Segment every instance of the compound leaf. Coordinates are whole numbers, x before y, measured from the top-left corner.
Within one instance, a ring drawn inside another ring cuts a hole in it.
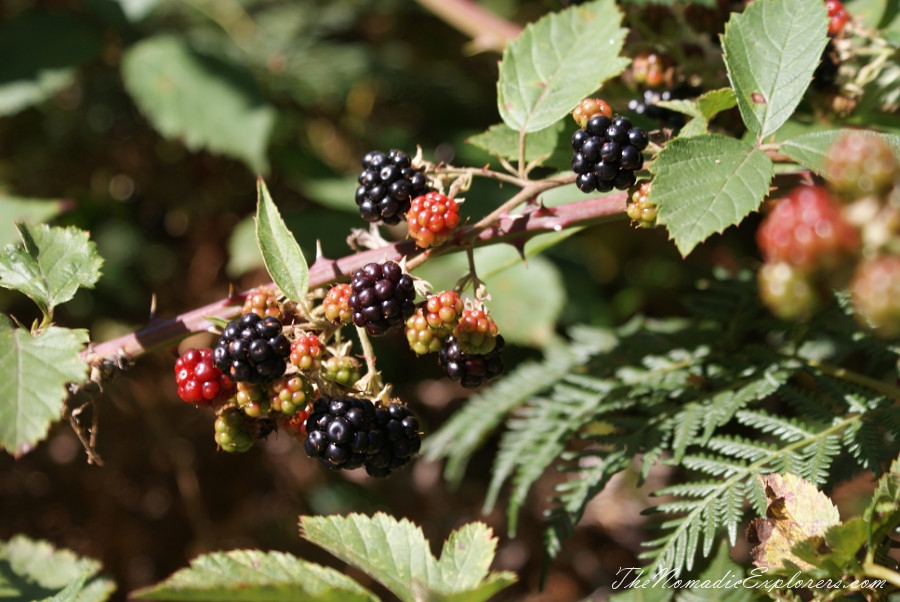
[[[308,265],[298,243],[284,222],[263,180],[258,178],[258,199],[256,229],[256,237],[266,268],[276,285],[293,301],[300,302],[305,298],[308,288]]]
[[[726,25],[723,39],[724,57],[729,76],[744,123],[759,138],[764,138],[779,129],[794,112],[811,80],[826,44],[827,16],[822,3],[818,0],[764,0],[752,3],[743,13],[734,13]]]
[[[824,169],[825,157],[830,146],[843,134],[850,130],[842,129],[816,132],[800,135],[785,141],[780,145],[780,151],[801,165],[821,175]],[[900,136],[893,134],[888,134],[867,130],[854,129],[854,133],[880,139],[886,143],[893,151],[896,157],[900,158]]]
[[[114,582],[100,573],[100,563],[92,559],[79,557],[69,550],[58,550],[48,543],[18,535],[0,543],[0,599],[92,602],[104,602],[116,588]]]
[[[134,592],[131,597],[142,600],[157,600],[211,602],[292,602],[298,600],[313,602],[373,602],[379,600],[376,596],[341,572],[309,562],[281,552],[264,552],[257,550],[234,550],[200,556],[191,561],[191,566],[176,572],[159,584]]]
[[[22,292],[33,300],[45,314],[51,313],[54,307],[71,299],[80,287],[91,288],[99,278],[102,259],[97,252],[95,244],[89,240],[88,233],[73,227],[65,228],[20,223],[16,225],[22,245],[8,245],[0,257],[0,286]]]
[[[480,523],[468,524],[452,534],[443,547],[441,560],[435,559],[421,529],[406,519],[397,520],[381,512],[370,517],[354,513],[346,516],[319,517],[305,516],[300,517],[301,536],[322,547],[338,558],[358,568],[382,584],[404,602],[416,602],[423,599],[434,601],[477,602],[485,600],[515,581],[515,576],[508,572],[488,573],[494,554],[497,541],[488,527]]]
[[[254,171],[263,172],[267,170],[266,149],[275,118],[274,110],[269,106],[253,78],[247,73],[214,57],[199,54],[175,37],[161,35],[146,39],[134,45],[122,57],[122,74],[126,88],[147,118],[162,135],[171,139],[181,139],[190,150],[204,149],[242,160]]]
[[[612,0],[599,0],[547,15],[525,28],[518,38],[510,42],[505,49],[501,63],[498,84],[498,105],[501,117],[505,124],[515,131],[534,132],[546,128],[561,119],[584,98],[596,90],[604,81],[621,73],[629,61],[619,56],[626,30],[620,27],[621,14]]]
[[[48,98],[74,81],[75,67],[96,57],[104,44],[98,33],[82,22],[66,15],[37,12],[30,12],[0,27],[0,56],[5,57],[0,63],[0,115],[10,115]]]
[[[88,366],[78,355],[88,341],[88,332],[84,330],[73,330],[52,326],[35,335],[24,329],[16,328],[7,317],[0,315],[0,446],[17,457],[29,452],[38,441],[44,438],[51,423],[60,419],[67,394],[66,383],[81,382],[87,377]]]
[[[656,175],[651,188],[650,200],[659,206],[659,221],[666,225],[680,252],[685,256],[698,244],[711,235],[739,222],[749,213],[757,208],[767,193],[774,171],[772,161],[762,152],[737,139],[714,134],[707,134],[684,139],[676,138],[666,145],[649,169]]]

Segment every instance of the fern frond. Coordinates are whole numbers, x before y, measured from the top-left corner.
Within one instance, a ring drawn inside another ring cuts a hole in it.
[[[834,459],[841,451],[841,438],[837,435],[829,435],[816,440],[807,447],[803,448],[800,453],[803,457],[802,470],[796,474],[818,486],[827,482],[829,478],[829,469]]]
[[[798,420],[771,415],[763,411],[749,410],[743,410],[736,413],[735,418],[741,424],[755,428],[765,433],[770,434],[786,442],[792,442],[799,441],[812,435]]]
[[[728,456],[744,460],[755,461],[772,454],[776,447],[762,441],[745,439],[738,436],[731,436],[723,435],[711,439],[706,443],[706,448]]]
[[[454,483],[459,482],[472,455],[510,412],[532,396],[547,389],[602,350],[615,345],[615,340],[610,331],[582,328],[572,331],[577,335],[572,345],[560,345],[549,348],[543,360],[523,363],[495,385],[482,392],[471,397],[466,406],[457,412],[437,431],[426,440],[423,446],[423,456],[430,460],[446,459],[445,478]]]

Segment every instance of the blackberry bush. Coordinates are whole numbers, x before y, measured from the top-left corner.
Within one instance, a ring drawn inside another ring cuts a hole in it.
[[[396,262],[388,261],[382,264],[369,263],[355,273],[351,281],[351,293],[348,302],[354,324],[365,329],[371,336],[380,336],[403,325],[406,319],[416,311],[414,301],[416,294],[412,277],[403,273],[402,268]]]
[[[213,353],[213,359],[216,367],[225,372],[236,382],[262,383],[280,377],[286,370],[286,360],[290,353],[290,342],[282,333],[282,322],[273,316],[262,318],[254,312],[243,315],[240,319],[229,322],[223,332],[220,340]]]
[[[412,199],[428,192],[427,180],[422,170],[413,167],[409,155],[399,150],[391,150],[386,154],[379,151],[372,151],[366,154],[362,161],[363,169],[358,178],[359,185],[356,191],[355,201],[359,209],[361,217],[368,222],[382,222],[390,225],[399,223],[406,215]]]

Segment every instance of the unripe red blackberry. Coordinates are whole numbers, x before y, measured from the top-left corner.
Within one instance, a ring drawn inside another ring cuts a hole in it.
[[[264,386],[240,381],[237,385],[237,392],[235,398],[236,404],[246,416],[253,418],[260,418],[268,414],[271,410],[271,405],[268,399],[267,391]]]
[[[833,269],[841,266],[858,250],[860,243],[859,232],[842,216],[841,207],[824,187],[817,186],[799,186],[781,199],[764,219],[757,231],[757,243],[767,263],[787,262],[802,270]]]
[[[582,192],[589,193],[595,191],[608,192],[614,188],[624,190],[632,186],[636,180],[634,172],[643,166],[642,150],[647,147],[649,140],[645,132],[639,128],[635,128],[627,118],[620,116],[610,119],[602,114],[591,117],[583,128],[576,131],[571,140],[573,150],[572,169],[577,174],[575,184]]]
[[[317,335],[306,333],[299,333],[291,344],[289,358],[291,363],[300,370],[308,372],[319,370],[321,363],[320,359],[324,352],[322,341]]]
[[[351,281],[352,292],[348,302],[352,315],[352,321],[356,326],[365,328],[371,336],[380,336],[403,325],[405,321],[415,310],[414,300],[416,293],[412,276],[403,273],[402,269],[396,262],[388,261],[382,264],[372,263],[366,265],[354,274]]]
[[[823,174],[833,189],[853,199],[868,195],[883,196],[893,188],[898,172],[898,162],[892,150],[881,137],[871,132],[849,130],[839,136],[826,152]]]
[[[378,478],[386,477],[396,470],[406,465],[419,450],[421,446],[421,438],[418,421],[407,406],[400,404],[392,404],[385,407],[377,407],[374,422],[374,429],[381,432],[384,443],[380,450],[366,460],[365,465],[366,470],[369,475]]]
[[[612,109],[604,100],[595,98],[585,98],[572,112],[572,117],[580,128],[584,128],[588,120],[595,115],[603,115],[608,118],[612,119]]]
[[[358,178],[359,185],[355,199],[363,219],[369,222],[382,222],[386,224],[397,224],[407,213],[412,199],[429,191],[426,178],[420,169],[414,169],[410,158],[404,151],[392,150],[387,154],[377,151],[372,151],[366,154],[362,162],[363,169]]]
[[[272,410],[287,415],[292,415],[299,409],[303,409],[312,398],[312,390],[309,382],[301,374],[294,374],[289,376],[283,376],[269,383],[267,389],[269,403]]]
[[[278,304],[276,294],[271,290],[263,288],[248,294],[244,302],[242,309],[242,314],[255,313],[261,317],[265,318],[271,316],[283,321],[284,316]]]
[[[660,87],[666,80],[667,70],[671,69],[673,65],[672,58],[668,55],[653,49],[646,49],[637,53],[632,61],[631,68],[631,73],[633,81],[640,86],[646,86],[652,88]]]
[[[415,240],[418,247],[425,248],[439,245],[447,240],[454,232],[460,221],[458,204],[456,200],[436,191],[432,191],[414,198],[407,213],[408,230],[409,236]]]
[[[418,355],[423,355],[429,353],[436,352],[441,348],[442,341],[429,326],[425,316],[423,307],[419,307],[416,311],[406,322],[406,336],[411,350]]]
[[[333,323],[339,323],[350,324],[352,313],[349,307],[349,299],[352,292],[351,287],[348,283],[339,283],[330,288],[323,301],[323,305],[326,319]]]
[[[444,291],[428,296],[425,302],[424,316],[429,327],[441,338],[445,338],[450,335],[458,323],[464,308],[464,303],[457,293],[453,291]]]
[[[216,444],[224,451],[232,453],[240,453],[249,450],[252,446],[259,432],[259,424],[254,420],[248,419],[239,409],[232,407],[225,407],[217,418],[214,427]]]
[[[175,378],[179,397],[186,402],[202,406],[215,406],[224,402],[235,394],[235,385],[226,375],[213,364],[213,350],[206,348],[186,350],[175,362]]]
[[[438,362],[449,378],[455,381],[459,381],[464,388],[477,388],[496,379],[502,374],[504,367],[502,359],[502,351],[505,345],[502,335],[498,335],[494,349],[486,355],[468,354],[462,351],[454,336],[448,337],[444,342],[439,353]]]
[[[361,367],[359,361],[352,357],[348,356],[332,356],[324,361],[322,366],[321,373],[324,378],[345,386],[350,387],[361,378]]]
[[[900,255],[884,255],[861,261],[857,266],[856,271],[850,285],[851,301],[857,317],[860,323],[870,328],[877,334],[884,337],[895,337],[900,335]]]
[[[763,302],[775,316],[785,320],[807,320],[819,309],[822,299],[809,273],[785,262],[764,263],[757,275],[760,295]]]
[[[837,36],[842,32],[846,24],[850,20],[850,15],[843,5],[839,0],[825,0],[825,5],[829,19],[828,28],[828,36]]]
[[[321,397],[315,401],[306,423],[307,438],[304,446],[307,456],[320,459],[322,464],[332,469],[351,469],[361,467],[371,456],[380,451],[386,441],[379,430],[373,430],[376,415],[374,403],[367,398],[357,397]]]
[[[276,317],[262,318],[254,312],[243,315],[240,319],[229,322],[224,330],[221,338],[213,353],[213,359],[216,367],[228,374],[233,381],[242,382],[260,383],[272,380],[282,375],[287,367],[285,361],[290,352],[290,343],[282,333],[282,324]]]
[[[499,330],[494,320],[483,306],[465,308],[462,313],[457,324],[453,330],[453,335],[462,351],[471,355],[484,355],[493,350],[497,342]]]
[[[305,441],[306,435],[306,423],[311,409],[311,405],[308,405],[303,408],[298,410],[292,415],[282,422],[282,426],[286,432]]]

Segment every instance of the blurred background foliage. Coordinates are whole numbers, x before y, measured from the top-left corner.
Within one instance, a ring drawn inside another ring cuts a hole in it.
[[[0,9],[0,244],[14,241],[13,219],[46,220],[88,229],[105,260],[102,280],[57,312],[60,325],[88,328],[97,343],[134,330],[147,321],[154,294],[159,315],[172,316],[267,281],[252,235],[256,175],[260,173],[309,259],[319,240],[326,257],[346,256],[349,229],[363,227],[352,198],[361,158],[368,150],[397,148],[458,165],[485,165],[493,160],[465,140],[499,122],[496,104],[497,52],[478,51],[469,39],[411,0],[2,0]],[[99,449],[106,465],[90,466],[69,427],[58,423],[47,442],[19,461],[0,456],[1,539],[22,532],[100,559],[123,593],[161,579],[202,551],[243,547],[285,550],[328,563],[296,536],[298,514],[383,510],[418,522],[435,545],[462,523],[481,519],[505,535],[503,513],[480,514],[492,456],[490,443],[458,489],[448,490],[437,466],[422,462],[385,482],[321,471],[288,436],[273,436],[244,455],[216,453],[211,416],[177,400],[171,376],[176,350],[143,356],[132,371],[109,385],[101,401]],[[716,265],[734,269],[753,261],[752,226],[729,230],[682,261],[662,230],[633,230],[626,219],[529,243],[528,250],[544,250],[522,263],[511,246],[480,250],[478,268],[488,282],[493,312],[510,342],[508,367],[531,356],[571,324],[617,325],[636,313],[670,315],[679,313],[677,298]],[[592,510],[548,575],[546,590],[539,594],[541,501],[556,477],[548,475],[521,520],[518,539],[502,538],[496,568],[518,571],[521,581],[505,599],[576,601],[609,582],[618,566],[632,566],[642,538],[639,511],[644,505],[641,491],[613,492]],[[380,370],[421,416],[427,434],[464,402],[466,391],[441,378],[437,367],[414,357],[400,336],[376,342]],[[626,5],[627,53],[672,37],[680,24],[657,6]],[[521,26],[561,6],[552,0],[481,0],[480,5]],[[476,181],[462,209],[467,218],[475,220],[513,194],[491,182]],[[451,286],[466,269],[463,255],[428,263],[417,273],[440,287]],[[0,290],[0,310],[28,324],[37,311],[17,296]],[[618,112],[638,93],[626,80],[612,84],[604,96]],[[724,21],[722,10],[704,9],[709,31],[697,33],[708,50]],[[705,86],[724,85],[722,64],[704,61]],[[581,198],[572,186],[547,194],[547,204]],[[208,346],[210,337],[198,334],[182,346]],[[567,122],[562,136],[567,139],[576,126]]]

